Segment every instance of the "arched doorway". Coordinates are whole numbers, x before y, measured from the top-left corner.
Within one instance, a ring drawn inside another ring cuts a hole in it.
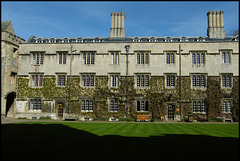
[[[12,92],[8,94],[6,98],[6,110],[5,117],[14,117],[14,111],[15,103],[16,93],[14,92]]]
[[[56,108],[57,112],[57,118],[58,118],[62,119],[63,117],[64,108],[64,104],[62,103],[58,103],[57,106],[57,110]]]

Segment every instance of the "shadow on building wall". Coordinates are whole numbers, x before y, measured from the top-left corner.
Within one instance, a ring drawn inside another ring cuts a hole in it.
[[[76,129],[60,124],[33,124],[1,124],[1,159],[5,160],[9,159],[40,160],[72,160],[70,159],[79,160],[166,160],[171,159],[178,160],[182,159],[187,160],[198,160],[207,159],[226,160],[239,159],[239,138],[229,138],[194,135],[170,135],[146,137],[126,137],[114,135],[97,136],[97,135],[81,130]]]

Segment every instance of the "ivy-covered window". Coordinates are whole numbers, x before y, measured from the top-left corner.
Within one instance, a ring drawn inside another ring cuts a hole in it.
[[[41,74],[32,74],[31,77],[31,87],[42,87],[43,83],[43,75]]]
[[[225,113],[231,113],[232,105],[232,101],[230,100],[223,100],[222,103],[222,112]]]
[[[195,88],[206,88],[206,75],[204,74],[195,74],[193,75],[192,76],[192,87]]]
[[[57,75],[57,83],[58,87],[65,87],[66,81],[66,75],[64,74],[61,74]]]
[[[109,109],[110,112],[118,112],[118,107],[119,109],[118,105],[118,102],[115,100],[110,100]]]
[[[95,82],[94,84],[95,80],[95,75],[93,74],[82,74],[82,86],[85,87],[89,88],[90,87],[94,87],[94,86]]]
[[[41,104],[41,99],[31,99],[30,101],[30,105],[29,110],[41,110],[42,102]]]
[[[138,100],[136,103],[136,111],[139,112],[144,112],[149,111],[149,101],[142,100]]]
[[[175,74],[167,74],[166,77],[166,87],[169,88],[175,88],[176,84],[176,78],[175,80],[176,76]]]
[[[221,77],[222,84],[222,88],[231,88],[232,86],[232,74],[222,74]]]
[[[136,80],[137,86],[137,88],[144,88],[149,87],[150,76],[147,74],[138,74],[136,75],[137,81]]]
[[[192,107],[193,113],[205,113],[206,111],[206,106],[205,101],[203,101],[197,100],[199,101],[193,101]]]
[[[81,102],[81,111],[84,112],[92,112],[94,108],[94,104],[92,99],[82,99]]]
[[[111,87],[117,88],[118,86],[119,88],[119,75],[113,75],[115,74],[111,75],[110,76],[110,83]]]

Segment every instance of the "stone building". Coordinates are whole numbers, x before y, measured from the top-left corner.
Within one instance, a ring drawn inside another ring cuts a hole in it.
[[[25,42],[25,40],[15,35],[11,21],[9,20],[10,21],[5,21],[1,22],[1,118],[10,117],[14,117],[15,112],[16,108],[16,81],[18,70],[18,54],[19,44]]]
[[[124,24],[125,16],[124,12],[111,12],[111,20],[110,37],[82,37],[46,38],[31,36],[27,42],[20,44],[17,101],[16,117],[25,117],[29,119],[37,119],[41,117],[50,117],[54,119],[61,119],[72,118],[82,120],[115,120],[134,119],[137,115],[146,114],[155,119],[180,121],[188,118],[189,114],[193,115],[194,119],[199,121],[215,119],[231,120],[238,120],[239,106],[239,96],[238,92],[239,84],[239,36],[225,36],[223,21],[223,11],[208,11],[208,23],[207,36],[160,37],[156,36],[146,37],[126,37]]]

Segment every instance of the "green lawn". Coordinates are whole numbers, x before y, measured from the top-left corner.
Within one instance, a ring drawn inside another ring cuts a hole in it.
[[[1,159],[27,159],[31,160],[40,159],[62,159],[67,160],[71,159],[96,160],[130,160],[134,159],[139,160],[162,160],[171,159],[198,160],[203,159],[230,160],[239,158],[239,124],[170,124],[164,123],[160,124],[150,123],[91,123],[69,122],[28,122],[30,123],[8,124],[1,124],[1,150],[2,154]]]

